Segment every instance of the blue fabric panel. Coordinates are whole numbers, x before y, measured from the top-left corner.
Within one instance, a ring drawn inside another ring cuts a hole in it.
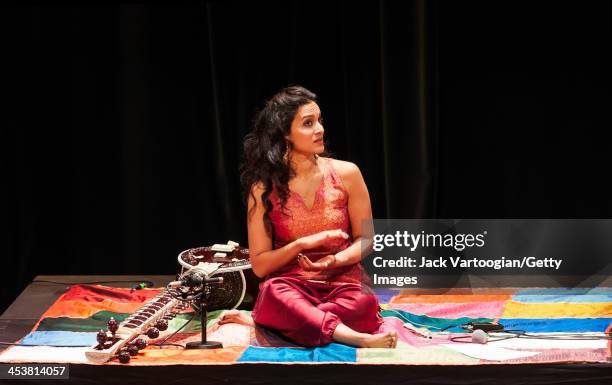
[[[523,330],[527,332],[565,332],[569,333],[580,332],[602,332],[612,323],[612,318],[557,318],[553,319],[500,319],[499,323],[503,325],[505,329],[512,330]]]
[[[384,304],[389,302],[391,298],[400,294],[400,290],[398,289],[382,288],[373,288],[374,291],[379,300],[379,303]]]
[[[559,295],[534,295],[528,294],[526,295],[516,295],[512,296],[512,300],[524,303],[594,303],[611,302],[611,308],[612,306],[612,295],[596,294]]]
[[[20,341],[20,344],[25,345],[50,345],[73,346],[90,346],[97,343],[96,338],[97,333],[91,332],[80,332],[58,331],[35,331],[30,333]]]
[[[594,288],[539,288],[523,289],[516,292],[515,295],[588,295],[612,295],[612,287],[598,287]]]
[[[248,347],[237,362],[356,362],[356,348],[336,343],[332,343],[324,347],[306,348],[286,348]]]

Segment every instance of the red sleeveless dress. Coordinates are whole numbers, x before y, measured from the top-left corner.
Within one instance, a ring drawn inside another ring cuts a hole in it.
[[[258,325],[274,329],[299,344],[306,346],[318,346],[325,345],[332,341],[332,336],[336,326],[341,322],[359,332],[370,333],[375,332],[383,321],[378,314],[379,306],[377,299],[367,284],[368,279],[359,263],[319,272],[305,272],[295,260],[271,274],[260,285],[260,293],[255,304],[252,315],[254,320]],[[340,229],[351,235],[351,230],[348,209],[348,194],[334,168],[330,159],[320,158],[323,177],[315,196],[313,207],[307,207],[302,197],[290,189],[284,212],[281,208],[279,197],[274,189],[270,195],[270,199],[273,206],[269,214],[274,230],[274,247],[279,248],[299,238],[326,230]],[[315,261],[329,254],[335,254],[352,245],[352,238],[333,241],[319,248],[304,251],[310,260]]]

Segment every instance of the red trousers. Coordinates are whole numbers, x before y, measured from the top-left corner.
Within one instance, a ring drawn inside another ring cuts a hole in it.
[[[286,337],[298,344],[305,346],[322,346],[330,343],[337,324],[342,323],[356,331],[364,333],[371,333],[376,332],[383,320],[379,315],[379,304],[375,295],[363,293],[360,284],[352,283],[344,283],[337,285],[302,280],[294,277],[275,277],[267,280],[260,285],[260,292],[254,307],[252,315],[256,324],[277,330]]]

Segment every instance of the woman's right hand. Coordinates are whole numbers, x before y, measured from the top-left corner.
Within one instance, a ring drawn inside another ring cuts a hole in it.
[[[345,232],[339,229],[334,230],[328,230],[324,231],[300,238],[299,240],[301,248],[304,250],[313,249],[331,242],[338,240],[344,239],[348,239],[349,235]]]

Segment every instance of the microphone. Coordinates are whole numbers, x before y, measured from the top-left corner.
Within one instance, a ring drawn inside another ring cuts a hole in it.
[[[182,286],[191,288],[200,286],[204,283],[215,284],[219,284],[223,283],[223,277],[206,278],[203,274],[196,272],[187,276],[180,280],[170,282],[167,287],[174,288],[180,287]]]
[[[472,342],[475,343],[485,344],[488,342],[489,336],[484,330],[480,329],[476,329],[472,334]]]
[[[179,280],[170,282],[168,285],[170,288],[185,287],[191,287],[189,288],[196,287],[202,285],[204,278],[202,275],[197,272],[186,276]]]

